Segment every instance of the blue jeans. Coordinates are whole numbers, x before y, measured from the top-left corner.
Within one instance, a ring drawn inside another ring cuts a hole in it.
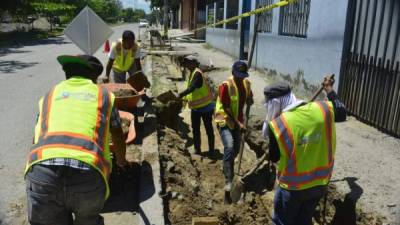
[[[234,174],[234,160],[238,153],[239,153],[241,138],[241,133],[239,128],[236,128],[232,130],[226,126],[224,127],[219,128],[220,135],[224,146],[223,163],[223,169],[225,177],[225,182],[232,182]]]
[[[38,164],[33,166],[26,175],[28,210],[28,217],[30,224],[35,225],[104,225],[103,218],[99,215],[103,207],[105,200],[105,185],[102,176],[95,169],[87,170],[81,170],[63,166],[47,166]]]
[[[326,186],[317,186],[309,189],[297,191],[289,191],[282,188],[278,186],[278,187],[275,193],[273,223],[276,225],[312,225],[312,217],[314,213],[315,209],[319,202],[321,198],[325,195],[326,191]]]
[[[128,71],[121,72],[115,71],[116,70],[112,69],[112,81],[115,83],[126,83],[127,79],[127,73],[129,77],[133,76],[134,72],[136,72],[136,67],[134,62],[131,67]]]

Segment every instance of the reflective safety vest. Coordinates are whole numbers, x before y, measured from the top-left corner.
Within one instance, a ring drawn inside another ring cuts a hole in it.
[[[235,118],[238,118],[239,114],[239,92],[232,76],[231,78],[224,82],[223,83],[222,85],[227,85],[228,87],[230,99],[230,108]],[[228,126],[230,129],[234,129],[235,125],[235,123],[232,118],[229,117],[225,112],[223,108],[223,105],[219,97],[218,98],[216,103],[215,120],[215,121],[219,127],[223,127]],[[247,79],[243,79],[243,84],[246,91],[246,100],[249,98],[251,90],[251,84],[249,80]]]
[[[213,101],[214,97],[212,93],[213,93],[209,84],[208,80],[200,69],[196,68],[190,75],[187,81],[187,87],[189,87],[193,79],[195,73],[197,72],[201,74],[202,78],[202,85],[200,88],[196,88],[192,93],[190,93],[183,98],[188,101],[188,105],[190,109],[197,109],[208,105]]]
[[[331,177],[334,163],[334,158],[336,146],[336,133],[333,106],[330,101],[321,101],[319,102],[312,102],[283,113],[278,117],[271,121],[269,125],[278,143],[280,152],[280,160],[278,166],[278,179],[281,187],[288,190],[302,190],[321,185],[327,185]]]
[[[79,77],[73,77],[58,84],[47,94],[40,100],[39,105],[40,112],[38,121],[35,128],[35,135],[34,144],[31,148],[25,171],[26,174],[31,167],[39,162],[55,158],[68,158],[78,160],[83,162],[97,170],[103,176],[106,187],[106,192],[105,199],[109,194],[108,178],[112,168],[109,146],[109,133],[110,117],[114,99],[114,95],[110,93],[105,89],[93,84],[90,80]]]
[[[112,48],[113,54],[114,52],[115,57],[113,65],[113,69],[117,72],[126,72],[130,70],[134,62],[136,54],[138,47],[137,43],[135,42],[134,46],[130,49],[123,49],[122,39],[117,40],[119,41],[113,43]],[[126,55],[123,54],[126,53]]]

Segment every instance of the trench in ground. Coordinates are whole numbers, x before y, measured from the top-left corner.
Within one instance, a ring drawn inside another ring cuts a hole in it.
[[[217,154],[213,156],[207,155],[207,138],[202,127],[202,153],[198,155],[189,153],[193,143],[190,132],[190,114],[187,109],[178,115],[180,107],[164,105],[156,105],[157,117],[159,122],[157,130],[163,191],[162,195],[164,200],[166,224],[181,225],[191,224],[193,217],[210,216],[218,217],[220,224],[238,224],[242,225],[253,224],[272,224],[271,219],[273,211],[273,191],[267,191],[266,173],[261,169],[253,176],[241,203],[228,205],[224,203],[224,179],[222,171],[222,158],[223,148],[219,140],[219,134],[215,128]],[[379,225],[384,223],[385,219],[377,214],[365,211],[357,204],[357,200],[362,193],[354,178],[346,178],[351,188],[351,193],[344,195],[338,192],[334,184],[330,184],[325,206],[323,198],[314,213],[313,224],[346,225]],[[253,118],[250,123],[250,132],[246,137],[247,147],[243,162],[244,171],[250,169],[266,144],[259,133],[263,121]],[[167,81],[170,76],[168,66],[172,61],[160,56],[152,56],[153,76],[153,89],[164,89],[160,85],[168,84],[166,90],[176,90],[178,85],[183,85],[174,79]]]

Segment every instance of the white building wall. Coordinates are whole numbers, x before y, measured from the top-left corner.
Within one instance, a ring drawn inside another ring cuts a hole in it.
[[[258,68],[275,70],[279,73],[295,76],[299,71],[303,71],[305,79],[309,82],[315,84],[319,82],[324,75],[333,73],[339,76],[345,28],[348,0],[311,0],[309,23],[307,34],[307,38],[290,37],[278,35],[279,25],[279,9],[274,9],[273,14],[273,20],[272,33],[260,33],[259,35],[253,62]],[[206,38],[207,43],[235,57],[239,58],[239,44],[240,34],[239,30],[211,29],[207,29]],[[254,15],[251,20],[250,32],[252,36],[253,31]],[[255,9],[255,1],[252,0],[252,8]],[[240,1],[240,6],[242,5],[242,1]],[[250,45],[252,37],[250,37]]]

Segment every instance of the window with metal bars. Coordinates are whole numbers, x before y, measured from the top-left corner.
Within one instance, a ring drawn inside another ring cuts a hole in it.
[[[214,24],[215,12],[214,8],[214,4],[212,3],[213,4],[209,4],[208,7],[207,23],[207,25],[209,25]]]
[[[216,2],[216,22],[220,22],[220,21],[224,20],[224,1],[222,0],[220,0]],[[223,26],[223,24],[222,24],[215,26],[218,28],[222,28]]]
[[[231,0],[227,1],[227,13],[226,17],[227,19],[238,15],[239,11],[239,0]],[[236,30],[238,27],[238,20],[236,20],[232,22],[226,24],[226,29],[232,29]]]
[[[280,12],[279,35],[290,36],[305,38],[307,37],[307,33],[308,25],[310,10],[311,0],[298,0],[297,2],[284,7],[281,7]]]
[[[258,32],[264,33],[268,33],[272,32],[272,26],[273,10],[271,10],[264,13],[260,14],[258,18],[259,18]],[[257,8],[273,4],[273,0],[257,0],[256,5]]]

